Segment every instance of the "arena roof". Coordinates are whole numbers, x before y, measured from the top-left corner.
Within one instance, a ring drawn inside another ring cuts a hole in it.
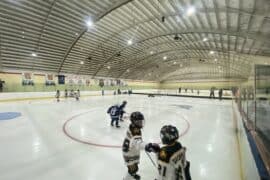
[[[151,80],[160,81],[186,79],[222,78],[243,79],[247,78],[251,71],[253,56],[270,56],[270,0],[264,0],[78,0],[74,1],[64,0],[0,0],[0,69],[10,69],[53,72],[58,74],[67,73],[90,75],[94,77],[106,77]]]

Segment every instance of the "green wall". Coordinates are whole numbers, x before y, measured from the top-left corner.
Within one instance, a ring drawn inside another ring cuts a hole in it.
[[[79,89],[83,91],[92,91],[101,90],[102,88],[92,82],[90,86],[82,85],[72,85],[68,84],[62,85],[57,84],[54,86],[46,86],[45,83],[45,74],[42,74],[34,75],[34,84],[33,86],[29,85],[25,86],[22,85],[22,74],[20,73],[0,73],[0,80],[5,81],[4,85],[3,92],[44,92],[55,91],[58,89],[62,91],[66,89],[70,90],[72,89],[76,90]],[[121,87],[117,86],[104,86],[103,89],[106,90],[116,90],[119,88],[122,90],[126,90],[131,88],[132,90],[139,89],[154,89],[158,88],[158,83],[154,82],[142,81],[138,81],[128,80],[126,81],[128,85],[128,86]]]

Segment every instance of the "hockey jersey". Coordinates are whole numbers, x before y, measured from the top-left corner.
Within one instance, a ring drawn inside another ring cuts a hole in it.
[[[131,124],[126,134],[122,147],[123,156],[125,161],[127,165],[131,165],[135,163],[139,163],[140,155],[140,150],[144,149],[146,144],[142,139],[141,129],[138,128]]]
[[[118,118],[120,114],[120,111],[119,106],[115,105],[113,106],[111,106],[107,111],[108,114],[110,114],[111,118]]]
[[[157,153],[158,163],[158,176],[157,180],[191,180],[189,173],[189,162],[187,161],[185,156],[186,148],[182,146],[179,142],[175,142],[173,145],[167,146],[162,147],[159,153]]]

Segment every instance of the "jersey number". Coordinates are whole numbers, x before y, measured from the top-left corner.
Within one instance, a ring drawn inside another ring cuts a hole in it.
[[[166,172],[167,168],[165,166],[161,166],[159,163],[158,168],[159,174],[164,177],[166,176]]]
[[[122,151],[124,152],[128,152],[129,148],[130,141],[127,139],[125,139],[123,144],[122,147]]]
[[[116,113],[117,109],[116,108],[112,108],[110,112],[110,113],[113,117]]]

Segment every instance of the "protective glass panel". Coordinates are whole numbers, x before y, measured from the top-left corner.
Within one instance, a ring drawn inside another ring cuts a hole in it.
[[[270,148],[270,66],[260,65],[256,65],[255,70],[255,76],[256,96],[256,129],[266,145],[269,150]]]

